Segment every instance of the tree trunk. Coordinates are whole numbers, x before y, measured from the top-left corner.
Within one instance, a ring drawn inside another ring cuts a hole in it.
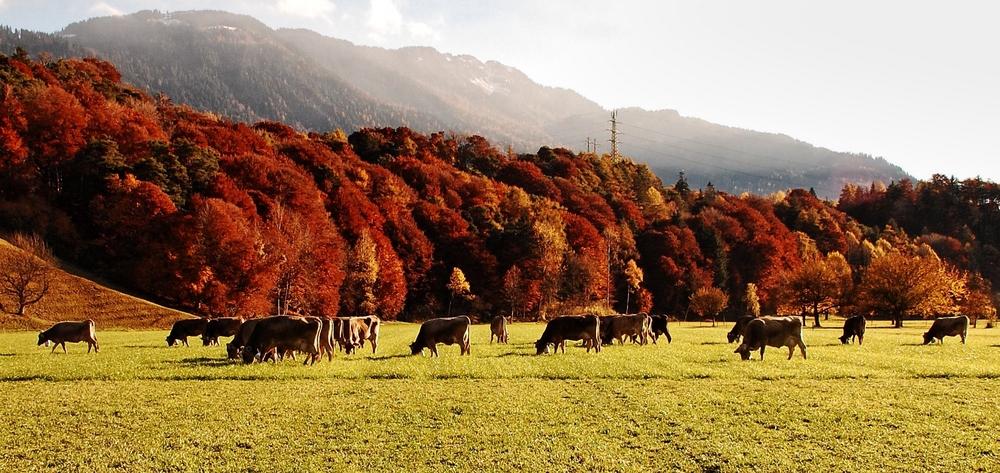
[[[814,304],[813,310],[814,320],[814,328],[821,328],[820,317],[818,310],[818,304]]]

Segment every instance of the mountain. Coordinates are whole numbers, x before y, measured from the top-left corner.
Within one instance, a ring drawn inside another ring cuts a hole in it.
[[[348,132],[362,127],[405,126],[422,133],[441,131],[481,135],[497,145],[508,145],[519,151],[533,151],[543,146],[585,150],[589,139],[597,141],[601,153],[610,152],[609,135],[611,112],[571,90],[541,86],[514,68],[493,61],[483,62],[471,56],[454,56],[421,46],[391,50],[357,45],[301,29],[272,29],[251,17],[215,11],[173,12],[146,11],[127,16],[98,18],[70,25],[57,35],[66,40],[65,46],[47,35],[0,29],[0,50],[9,53],[19,44],[33,54],[80,55],[80,50],[112,62],[127,81],[152,94],[163,92],[175,101],[241,121],[277,120],[303,130],[324,132],[339,128]],[[647,164],[665,182],[675,182],[681,171],[695,189],[711,185],[726,192],[766,194],[790,188],[813,188],[820,197],[836,199],[844,185],[896,181],[911,177],[898,167],[866,155],[834,152],[782,135],[757,132],[714,124],[669,110],[651,111],[634,108],[618,110],[619,154]]]

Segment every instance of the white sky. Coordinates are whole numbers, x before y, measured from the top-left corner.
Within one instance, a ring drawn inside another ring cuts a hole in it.
[[[937,172],[962,179],[977,176],[1000,182],[1000,2],[951,0],[932,2],[920,0],[753,1],[591,0],[227,0],[210,2],[185,0],[0,0],[0,25],[52,33],[74,21],[151,9],[175,11],[211,9],[251,15],[273,28],[300,27],[359,44],[393,48],[410,45],[431,46],[443,52],[470,55],[516,67],[540,84],[573,89],[607,108],[637,106],[651,110],[668,109],[721,124],[787,135],[829,149],[881,156],[922,180]]]

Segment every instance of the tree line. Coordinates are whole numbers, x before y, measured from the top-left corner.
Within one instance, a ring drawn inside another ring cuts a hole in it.
[[[320,315],[376,315],[387,320],[420,320],[456,311],[478,315],[510,314],[519,319],[542,319],[566,312],[658,312],[676,316],[783,312],[799,314],[861,313],[894,317],[956,313],[994,317],[992,285],[997,281],[997,187],[990,182],[935,180],[913,186],[908,181],[864,189],[846,186],[839,203],[819,199],[809,190],[796,189],[767,196],[731,195],[713,188],[691,189],[682,173],[673,185],[664,185],[645,164],[547,146],[530,155],[500,150],[481,137],[442,132],[422,135],[404,127],[304,133],[279,122],[238,123],[173,103],[166,95],[151,96],[124,83],[112,64],[95,59],[33,60],[21,50],[12,56],[0,55],[0,226],[4,231],[39,234],[56,255],[167,305],[205,315],[266,315],[292,310]],[[904,280],[914,294],[892,292]]]

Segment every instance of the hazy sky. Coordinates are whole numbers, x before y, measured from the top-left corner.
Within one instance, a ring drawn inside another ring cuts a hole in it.
[[[960,178],[979,176],[1000,183],[1000,1],[821,1],[511,0],[227,0],[220,1],[158,0],[0,0],[0,25],[54,33],[73,21],[150,9],[173,11],[212,9],[252,15],[273,28],[298,27],[361,44],[393,48],[410,45],[431,46],[443,52],[470,55],[516,67],[540,84],[573,89],[608,109],[635,106],[652,110],[669,109],[725,125],[784,134],[829,149],[881,156],[922,180],[937,172]]]

